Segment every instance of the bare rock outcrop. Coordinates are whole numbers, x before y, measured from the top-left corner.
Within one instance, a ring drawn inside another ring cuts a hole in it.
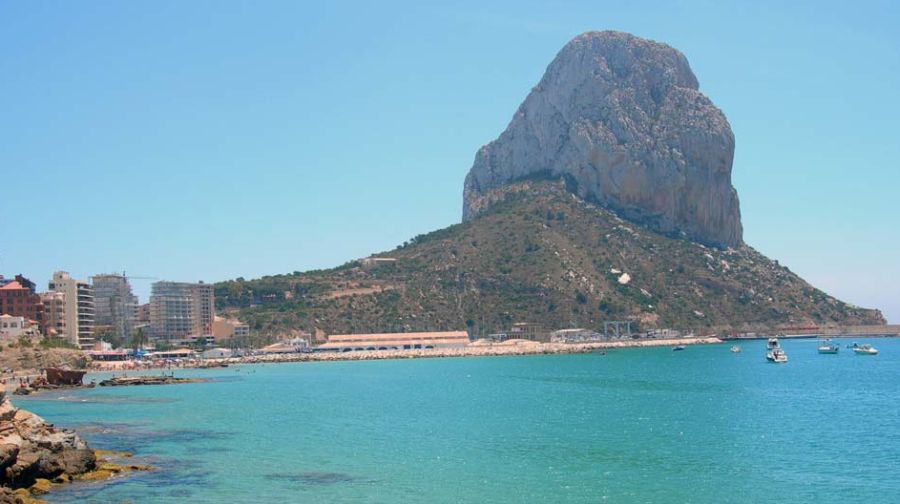
[[[94,453],[80,437],[72,431],[65,429],[58,429],[33,413],[17,408],[0,391],[0,486],[12,489],[33,487],[37,483],[54,480],[66,480],[94,469],[96,464],[96,457]]]
[[[147,376],[134,376],[130,377],[124,376],[111,378],[100,382],[99,386],[103,387],[122,386],[157,385],[179,384],[186,383],[202,383],[209,380],[198,378],[179,377],[160,375],[149,375]]]
[[[61,348],[42,348],[38,346],[26,347],[19,345],[14,348],[6,346],[0,354],[0,369],[10,368],[16,370],[35,370],[45,368],[59,368],[82,369],[88,366],[89,358],[80,350]]]
[[[693,240],[718,247],[736,247],[743,243],[738,197],[730,182],[735,139],[723,113],[702,93],[684,55],[672,47],[620,32],[587,32],[570,41],[550,64],[541,80],[522,103],[506,130],[496,140],[481,148],[465,181],[463,220],[472,219],[491,205],[490,191],[518,180],[544,176],[565,178],[571,191],[664,234],[685,234]]]

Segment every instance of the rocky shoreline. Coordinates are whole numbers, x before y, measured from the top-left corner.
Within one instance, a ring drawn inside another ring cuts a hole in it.
[[[0,503],[13,502],[28,502],[27,498],[45,493],[53,483],[65,483],[96,468],[97,460],[96,455],[80,437],[71,430],[56,428],[35,414],[15,407],[3,392],[0,404],[0,472]]]
[[[58,428],[37,415],[14,406],[4,392],[0,392],[0,504],[26,504],[42,502],[38,496],[45,494],[55,486],[78,481],[99,481],[127,471],[150,470],[149,466],[137,464],[121,463],[120,459],[128,458],[131,454],[93,450],[72,430]]]
[[[114,377],[100,382],[99,386],[103,387],[126,386],[153,385],[166,385],[171,384],[194,383],[205,382],[209,380],[198,378],[177,377],[169,375],[146,375],[144,376],[128,376]]]

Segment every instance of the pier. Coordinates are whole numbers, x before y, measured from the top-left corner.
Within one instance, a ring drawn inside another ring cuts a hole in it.
[[[839,326],[810,326],[781,328],[772,333],[752,333],[734,334],[724,339],[730,340],[739,339],[758,339],[781,335],[786,338],[824,338],[881,337],[900,337],[900,324],[888,324],[883,325]]]

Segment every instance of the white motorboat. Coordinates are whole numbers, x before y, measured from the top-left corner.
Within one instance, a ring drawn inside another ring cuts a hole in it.
[[[857,345],[855,343],[852,350],[858,355],[877,355],[879,351],[870,344]]]
[[[772,337],[774,338],[769,338],[767,342],[767,350],[771,350],[775,349],[780,348],[780,345],[777,337]]]
[[[766,353],[766,358],[769,362],[776,363],[788,363],[788,358],[785,352],[780,348],[775,348]]]
[[[817,350],[819,354],[838,354],[839,350],[839,345],[835,344],[836,343],[831,343],[831,340],[824,340],[818,345]]]
[[[742,351],[740,346],[734,345],[729,350],[733,353],[739,353]]]

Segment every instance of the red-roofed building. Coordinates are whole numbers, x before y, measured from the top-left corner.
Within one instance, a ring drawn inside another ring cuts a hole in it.
[[[38,323],[42,333],[44,329],[43,322],[43,304],[40,297],[35,291],[35,284],[21,275],[16,275],[15,279],[11,281],[0,278],[0,310],[0,314],[23,317],[27,320],[32,320]]]

